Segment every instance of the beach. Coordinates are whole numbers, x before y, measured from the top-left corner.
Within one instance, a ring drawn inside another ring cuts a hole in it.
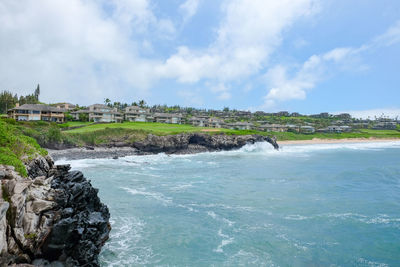
[[[400,138],[355,138],[335,139],[326,139],[314,138],[310,140],[292,140],[278,141],[279,146],[280,145],[297,144],[325,144],[356,143],[365,143],[374,142],[372,143],[381,142],[394,142],[399,141],[400,143]]]

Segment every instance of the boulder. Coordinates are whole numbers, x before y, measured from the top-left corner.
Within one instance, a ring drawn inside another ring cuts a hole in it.
[[[30,176],[26,178],[22,177],[12,168],[0,165],[1,182],[0,199],[0,266],[8,266],[14,264],[46,263],[50,266],[98,266],[98,255],[102,246],[108,238],[110,229],[108,208],[101,202],[97,195],[98,190],[92,187],[91,183],[85,178],[81,172],[70,172],[70,165],[55,166],[50,157],[38,157],[28,164],[27,170]]]

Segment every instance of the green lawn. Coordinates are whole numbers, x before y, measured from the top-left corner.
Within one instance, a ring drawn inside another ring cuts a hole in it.
[[[162,135],[167,134],[174,134],[186,132],[197,132],[210,129],[215,130],[214,128],[197,127],[190,125],[169,124],[163,123],[141,122],[126,122],[122,123],[109,123],[89,125],[81,128],[65,131],[67,133],[83,133],[92,132],[98,130],[102,130],[108,128],[119,128],[137,130],[142,130],[151,132]],[[224,131],[228,129],[217,129]]]
[[[166,135],[193,132],[206,132],[211,134],[220,133],[222,132],[228,134],[240,135],[251,134],[258,134],[268,136],[276,136],[278,140],[309,140],[314,138],[327,139],[359,138],[368,138],[372,137],[379,138],[400,138],[400,132],[396,130],[381,130],[363,129],[358,132],[344,133],[339,134],[335,133],[325,133],[303,134],[288,132],[263,132],[252,130],[236,130],[217,128],[196,127],[191,125],[167,124],[163,123],[141,122],[126,122],[122,123],[117,123],[95,124],[76,129],[65,131],[65,133],[76,134],[91,133],[99,130],[119,128],[133,130],[140,130],[159,135]]]
[[[61,124],[58,125],[63,128],[64,127],[74,127],[79,126],[92,124],[92,122],[88,122],[74,121],[71,121]]]

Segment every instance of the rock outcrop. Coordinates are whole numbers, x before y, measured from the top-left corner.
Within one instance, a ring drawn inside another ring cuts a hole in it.
[[[69,171],[69,165],[56,166],[50,157],[38,157],[27,165],[28,178],[21,177],[12,167],[0,165],[0,180],[1,184],[0,199],[0,266],[6,266],[13,264],[29,263],[40,266],[44,266],[52,262],[61,266],[98,266],[97,257],[103,244],[107,240],[110,229],[108,208],[100,202],[97,192],[81,172]]]
[[[142,141],[133,143],[133,146],[141,152],[152,153],[158,153],[162,152],[169,153],[192,153],[210,151],[231,150],[240,148],[247,144],[253,144],[256,142],[269,142],[275,149],[279,149],[276,139],[270,137],[258,135],[235,135],[215,134],[215,135],[196,133],[192,133],[188,134],[181,134],[164,136],[148,135],[146,139]]]

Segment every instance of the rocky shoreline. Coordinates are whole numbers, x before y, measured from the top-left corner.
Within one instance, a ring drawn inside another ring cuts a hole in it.
[[[22,177],[15,171],[14,167],[0,165],[0,180],[1,184],[0,199],[0,266],[7,266],[15,264],[25,264],[23,266],[98,266],[98,256],[102,247],[107,240],[111,229],[109,221],[110,215],[107,207],[100,200],[97,194],[98,190],[92,187],[91,183],[78,171],[70,171],[70,165],[55,165],[52,157],[48,156],[44,157],[38,156],[25,166],[29,177]],[[274,138],[257,135],[245,135],[241,136],[220,134],[216,135],[197,133],[164,136],[148,135],[146,139],[132,144],[109,144],[105,147],[94,147],[62,149],[62,145],[56,150],[49,151],[56,161],[62,157],[67,159],[117,157],[136,154],[137,155],[162,153],[173,154],[185,154],[212,151],[231,150],[240,148],[247,144],[252,144],[258,142],[268,142],[276,149],[280,148]]]
[[[21,177],[12,167],[0,165],[0,180],[2,188],[0,195],[0,266],[8,266],[14,264],[31,264],[35,266],[98,266],[98,255],[103,245],[108,238],[111,228],[109,222],[110,215],[108,209],[100,200],[97,194],[98,190],[92,187],[91,183],[78,171],[70,171],[70,165],[54,165],[52,158],[48,156],[44,157],[39,156],[27,165],[28,178]]]
[[[149,134],[145,140],[132,143],[127,143],[109,144],[96,147],[70,148],[62,148],[62,146],[58,146],[58,149],[49,149],[49,153],[55,160],[64,159],[107,158],[116,158],[131,155],[144,155],[161,153],[174,154],[189,154],[239,149],[247,144],[253,144],[257,142],[269,142],[275,149],[279,149],[276,139],[272,137],[257,135],[235,135],[217,134],[213,135],[201,133],[185,133],[176,135],[160,136]]]

